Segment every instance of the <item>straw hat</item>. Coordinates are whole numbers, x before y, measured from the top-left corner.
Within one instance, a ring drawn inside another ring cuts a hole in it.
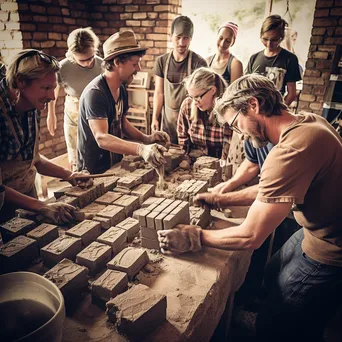
[[[105,61],[112,59],[117,56],[121,54],[133,52],[146,51],[147,48],[140,47],[137,41],[133,32],[128,30],[124,31],[118,32],[108,38],[103,45],[104,57]]]

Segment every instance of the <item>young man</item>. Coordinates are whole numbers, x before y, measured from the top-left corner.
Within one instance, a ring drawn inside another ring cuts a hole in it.
[[[203,230],[195,226],[179,226],[173,230],[159,231],[160,246],[164,252],[176,253],[200,250],[202,245],[225,249],[240,250],[246,249],[253,250],[259,248],[268,235],[281,223],[293,207],[296,220],[303,228],[296,232],[272,258],[265,272],[265,286],[268,295],[258,314],[256,324],[257,336],[260,341],[293,341],[304,340],[317,341],[322,340],[324,326],[342,302],[342,295],[340,289],[342,285],[342,213],[342,141],[338,134],[324,118],[314,114],[303,114],[293,115],[289,112],[274,84],[264,76],[253,74],[244,76],[232,83],[216,106],[216,110],[229,125],[239,129],[242,133],[249,135],[254,147],[263,147],[270,141],[274,146],[266,159],[261,171],[258,194],[250,209],[244,222],[239,226],[215,231]]]
[[[157,58],[154,69],[155,77],[155,90],[153,100],[153,114],[151,127],[152,132],[156,131],[160,128],[169,135],[172,143],[178,143],[177,128],[177,121],[180,108],[183,101],[186,97],[186,91],[182,82],[185,77],[190,75],[194,70],[202,66],[207,66],[206,61],[200,56],[189,49],[194,30],[192,21],[186,16],[178,16],[173,21],[171,25],[171,40],[173,44],[173,50]]]
[[[104,64],[105,72],[94,79],[84,90],[80,99],[80,107],[78,131],[78,157],[77,164],[78,170],[87,170],[91,173],[102,173],[121,160],[123,154],[140,155],[155,168],[165,162],[162,153],[167,150],[155,142],[167,143],[169,138],[166,133],[158,131],[149,136],[144,134],[138,130],[127,120],[126,115],[128,108],[128,99],[126,87],[133,80],[133,76],[140,70],[140,61],[147,49],[139,46],[132,31],[122,31],[116,33],[107,39],[103,46],[104,54]],[[144,143],[140,144],[122,139],[124,135],[133,140]]]
[[[72,218],[72,214],[75,208],[64,203],[55,203],[47,205],[38,200],[34,183],[37,170],[40,174],[67,180],[73,185],[77,185],[73,177],[80,173],[74,173],[54,164],[39,154],[38,150],[39,140],[39,125],[40,111],[44,110],[47,104],[54,99],[54,90],[57,84],[56,74],[59,69],[59,63],[55,58],[34,49],[20,51],[8,67],[6,77],[0,81],[0,172],[5,192],[5,202],[0,214],[0,221],[3,222],[13,217],[17,208],[21,208],[37,212],[49,218],[56,223],[68,222]]]

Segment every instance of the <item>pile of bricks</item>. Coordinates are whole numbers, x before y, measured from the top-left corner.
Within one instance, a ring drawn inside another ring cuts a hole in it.
[[[191,206],[192,205],[194,196],[198,194],[203,192],[207,192],[208,188],[208,182],[206,181],[200,181],[192,179],[193,180],[186,180],[181,183],[176,189],[174,195],[176,199],[184,200],[189,202]]]
[[[190,224],[189,203],[184,201],[159,198],[155,198],[147,201],[141,208],[133,213],[133,217],[138,220],[141,228],[141,243],[142,247],[154,249],[159,249],[159,245],[157,231],[160,230],[165,230],[174,228],[178,223]]]

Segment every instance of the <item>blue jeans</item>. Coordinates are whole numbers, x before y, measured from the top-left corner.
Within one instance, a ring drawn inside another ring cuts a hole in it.
[[[301,245],[303,238],[303,228],[295,233],[271,259],[265,270],[264,286],[267,296],[258,313],[256,323],[257,341],[285,341],[289,342],[300,341],[323,341],[324,327],[342,303],[342,267],[329,266],[318,262],[308,257],[302,250]]]

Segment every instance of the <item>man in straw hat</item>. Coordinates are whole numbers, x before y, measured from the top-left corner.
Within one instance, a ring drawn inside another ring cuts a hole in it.
[[[186,97],[186,90],[182,82],[185,77],[190,75],[194,70],[202,66],[206,67],[207,63],[201,56],[189,50],[194,30],[192,21],[186,16],[178,16],[173,21],[171,25],[171,40],[174,47],[172,51],[157,58],[154,69],[155,75],[155,90],[153,100],[153,115],[151,127],[152,131],[157,131],[160,126],[160,120],[162,130],[168,133],[172,143],[178,143],[177,128],[177,121],[180,108],[183,101]]]
[[[165,132],[155,132],[151,135],[145,135],[132,125],[125,116],[128,110],[128,99],[126,87],[133,79],[134,75],[141,70],[140,61],[147,49],[139,45],[133,32],[127,30],[118,32],[108,38],[103,46],[104,54],[104,66],[105,72],[94,79],[84,90],[80,99],[80,105],[78,135],[78,152],[77,169],[82,170],[87,170],[92,173],[102,173],[121,160],[123,154],[139,155],[154,167],[158,167],[164,162],[163,153],[167,149],[156,142],[165,143],[170,139]],[[124,136],[141,143],[123,140]]]

